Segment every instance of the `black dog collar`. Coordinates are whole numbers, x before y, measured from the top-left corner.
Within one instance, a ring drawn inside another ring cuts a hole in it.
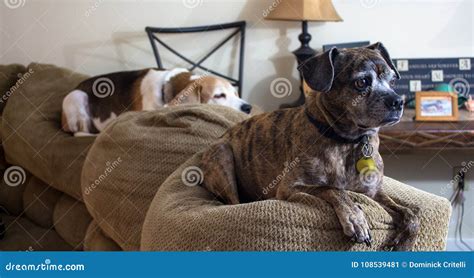
[[[309,109],[305,109],[305,114],[307,115],[308,119],[318,130],[321,135],[340,143],[349,144],[354,144],[362,142],[364,139],[368,140],[368,136],[367,135],[363,135],[355,139],[351,139],[343,137],[336,133],[334,129],[331,126],[321,122],[314,118],[308,110]]]

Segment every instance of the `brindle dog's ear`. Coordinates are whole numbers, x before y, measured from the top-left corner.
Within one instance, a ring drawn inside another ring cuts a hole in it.
[[[399,78],[400,80],[400,75],[392,60],[391,59],[389,54],[387,50],[381,42],[378,42],[371,45],[367,46],[368,49],[377,50],[379,51],[386,62],[395,73],[398,80]]]
[[[299,69],[305,81],[310,88],[315,91],[322,92],[328,92],[331,90],[334,79],[335,72],[334,67],[334,58],[338,55],[339,51],[335,48],[331,48],[330,50],[323,53],[315,56],[303,62],[299,67]]]

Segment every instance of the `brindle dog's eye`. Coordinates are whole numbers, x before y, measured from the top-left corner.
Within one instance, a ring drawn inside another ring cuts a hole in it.
[[[362,78],[357,80],[356,79],[354,86],[355,84],[356,89],[360,90],[364,90],[369,86],[369,82],[370,83],[368,78]]]
[[[396,81],[397,80],[393,79],[389,82],[389,84],[391,87],[395,86]]]

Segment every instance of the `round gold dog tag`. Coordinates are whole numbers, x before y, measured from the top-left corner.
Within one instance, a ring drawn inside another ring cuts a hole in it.
[[[376,169],[376,165],[374,159],[371,157],[367,157],[369,158],[364,157],[364,158],[359,159],[356,164],[356,168],[359,173],[360,173],[364,170],[365,171],[375,171]]]

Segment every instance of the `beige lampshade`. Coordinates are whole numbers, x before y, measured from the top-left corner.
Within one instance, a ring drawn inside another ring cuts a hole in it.
[[[278,20],[301,21],[319,21],[323,22],[328,21],[342,21],[342,18],[338,14],[333,5],[331,0],[280,0],[274,2],[275,4],[271,7],[265,19],[270,20]]]

